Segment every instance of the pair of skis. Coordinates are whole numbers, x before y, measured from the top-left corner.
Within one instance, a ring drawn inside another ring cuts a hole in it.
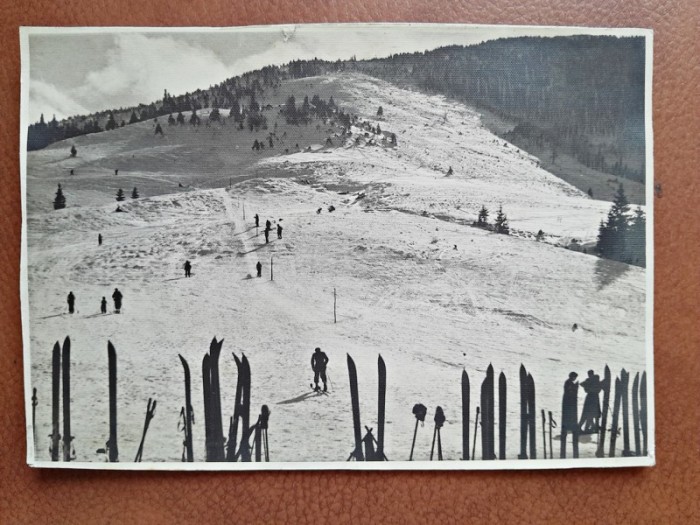
[[[75,458],[75,453],[72,445],[74,437],[71,433],[70,404],[70,338],[66,336],[62,348],[57,341],[53,347],[52,358],[52,429],[50,451],[51,461],[58,461],[61,456],[61,447],[63,461],[70,461]],[[60,424],[60,405],[61,389],[62,391],[63,441],[59,432]]]
[[[251,435],[256,432],[256,444],[259,439],[260,427],[264,425],[265,443],[267,439],[267,420],[270,411],[266,411],[266,416],[262,415],[251,430],[250,425],[250,406],[251,374],[249,362],[244,354],[240,358],[233,354],[237,366],[238,378],[234,409],[234,413],[230,421],[226,460],[231,461],[251,462],[251,448],[249,442]],[[241,436],[240,443],[237,448],[239,424],[241,428]],[[259,457],[260,447],[256,448],[256,461],[260,461]]]
[[[463,369],[461,382],[462,390],[462,460],[476,460],[476,446],[480,415],[481,417],[481,424],[482,460],[493,460],[497,459],[495,451],[495,424],[494,371],[493,366],[489,364],[484,381],[482,382],[480,396],[481,406],[476,406],[476,415],[474,425],[474,437],[471,454],[469,450],[470,438],[469,418],[470,412],[470,382],[467,372]],[[498,386],[499,406],[498,416],[499,442],[499,450],[498,459],[506,459],[506,415],[507,385],[505,375],[502,371],[499,376]]]
[[[365,426],[366,434],[362,437],[362,431],[359,402],[359,396],[356,365],[348,353],[347,362],[349,374],[355,447],[348,458],[348,462],[353,458],[357,461],[379,461],[388,460],[384,452],[385,401],[386,397],[386,367],[382,356],[378,355],[378,374],[379,378],[378,391],[378,420],[377,439],[373,436],[371,428]]]
[[[214,337],[210,344],[209,352],[204,357],[202,363],[202,370],[204,405],[205,430],[206,462],[220,462],[225,460],[222,416],[219,377],[219,361],[223,340],[219,341]]]
[[[612,424],[609,451],[609,457],[615,457],[616,451],[616,439],[618,434],[619,412],[622,411],[622,422],[623,444],[622,457],[648,455],[647,389],[646,372],[642,373],[641,378],[638,372],[635,376],[632,388],[632,412],[635,447],[633,452],[630,447],[629,408],[629,372],[622,368],[620,375],[615,381],[615,397],[613,409]],[[602,450],[603,445],[599,443],[599,450]]]
[[[519,371],[520,381],[520,403],[521,407],[520,414],[521,418],[520,437],[520,453],[517,459],[528,459],[528,440],[529,442],[529,459],[536,459],[537,455],[536,448],[536,416],[535,393],[535,384],[532,375],[527,371],[522,363]],[[542,411],[543,427],[543,441],[545,444],[545,459],[546,457],[546,443],[544,440],[544,411]]]

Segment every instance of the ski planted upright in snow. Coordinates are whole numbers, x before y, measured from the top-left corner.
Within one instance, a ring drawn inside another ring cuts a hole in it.
[[[637,372],[633,381],[632,394],[632,404],[633,426],[633,431],[635,446],[634,456],[641,456],[640,416],[639,409],[639,388],[640,376],[638,372]]]
[[[252,431],[249,427],[250,401],[250,385],[251,383],[249,362],[244,354],[240,359],[234,353],[233,356],[237,366],[238,376],[234,410],[234,414],[230,420],[226,459],[229,461],[236,461],[240,460],[246,462],[251,461],[251,454],[249,440]],[[238,444],[238,433],[239,423],[241,427],[241,435],[240,444]]]
[[[347,363],[349,374],[350,389],[353,419],[355,447],[349,458],[350,459],[354,457],[356,461],[364,461],[364,457],[362,449],[362,437],[359,402],[359,395],[357,379],[357,372],[355,364],[353,360],[348,353],[347,358]]]
[[[463,369],[461,382],[462,394],[462,460],[470,460],[469,445],[469,436],[470,398],[470,386],[467,372]]]
[[[110,462],[119,462],[117,435],[117,359],[116,350],[112,343],[108,341],[109,394],[109,438],[106,445],[107,445],[108,458]]]
[[[68,462],[75,458],[72,452],[72,443],[73,437],[71,433],[70,398],[70,349],[71,345],[69,337],[66,337],[63,344],[61,360],[62,369],[63,423],[63,460]]]
[[[384,439],[385,417],[386,384],[386,366],[381,354],[378,357],[378,374],[379,378],[378,387],[378,425],[377,440],[376,459],[381,460],[384,456]]]
[[[482,460],[491,460],[496,459],[494,448],[494,374],[493,367],[490,363],[487,369],[486,377],[482,384],[481,391],[482,443]]]
[[[51,444],[49,449],[52,461],[59,461],[60,440],[61,438],[59,431],[60,378],[61,370],[61,350],[58,342],[56,342],[53,348],[52,355],[52,425]]]
[[[502,371],[499,376],[499,459],[504,460],[506,459],[506,397],[507,393],[506,390],[507,388],[505,375]]]
[[[648,454],[648,433],[647,398],[647,376],[645,371],[642,375],[640,387],[640,423],[641,427],[643,444],[642,447],[642,455],[647,456]]]
[[[604,457],[605,453],[604,451],[606,431],[608,412],[609,408],[611,385],[611,373],[609,368],[606,364],[604,371],[604,377],[602,386],[603,394],[603,403],[600,427],[599,439],[596,453],[596,457]]]
[[[192,462],[194,461],[193,451],[192,430],[192,425],[194,422],[194,414],[191,402],[191,381],[189,365],[185,359],[180,355],[179,355],[184,371],[185,395],[185,405],[182,410],[184,421],[184,446],[183,461]]]

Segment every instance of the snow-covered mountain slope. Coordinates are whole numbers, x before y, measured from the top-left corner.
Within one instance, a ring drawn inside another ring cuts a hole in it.
[[[345,354],[350,354],[357,363],[363,425],[376,426],[377,355],[382,354],[388,369],[386,453],[390,459],[408,459],[414,423],[411,409],[418,401],[429,407],[428,423],[440,404],[448,417],[442,436],[445,458],[461,458],[461,371],[465,367],[472,382],[472,418],[479,387],[490,362],[508,378],[508,458],[518,454],[519,416],[518,369],[523,362],[537,382],[537,408],[560,413],[563,384],[570,371],[601,370],[607,362],[615,374],[622,366],[634,372],[645,370],[645,270],[554,246],[563,238],[592,239],[608,205],[591,199],[537,167],[537,160],[493,137],[469,109],[441,98],[405,91],[367,77],[342,75],[313,81],[387,133],[397,133],[398,147],[345,137],[341,147],[323,147],[314,152],[269,155],[254,161],[230,188],[201,189],[177,188],[177,180],[193,181],[182,167],[170,170],[145,161],[138,176],[150,181],[157,196],[126,201],[123,213],[114,213],[113,189],[100,186],[113,175],[85,176],[70,183],[82,206],[40,212],[38,190],[55,184],[38,181],[58,162],[51,150],[29,154],[28,190],[35,204],[28,218],[31,382],[38,390],[36,459],[48,459],[51,410],[51,349],[55,340],[72,337],[73,421],[77,459],[85,461],[101,460],[95,453],[108,439],[107,339],[116,345],[119,361],[119,443],[123,461],[131,460],[139,444],[148,396],[159,403],[146,440],[144,461],[180,461],[183,437],[177,430],[178,414],[184,402],[183,372],[176,354],[186,357],[193,373],[195,459],[204,460],[201,360],[212,337],[225,338],[220,368],[225,423],[232,414],[237,370],[230,352],[247,354],[252,368],[252,417],[264,403],[270,407],[270,445],[272,461],[345,461],[354,445]],[[483,203],[493,212],[501,203],[518,235],[507,237],[469,226]],[[310,356],[316,345],[329,354],[330,397],[311,393]],[[90,137],[78,150],[101,150],[101,165],[117,165],[108,146],[109,133]],[[125,294],[122,314],[99,315],[99,301],[117,287]],[[121,129],[120,159],[143,144],[127,135],[147,131],[147,124]],[[202,165],[208,174],[207,148],[189,148],[180,166]],[[418,432],[415,459],[428,459],[431,436],[430,425]],[[254,213],[274,223],[269,245],[252,221]],[[70,290],[77,296],[77,314],[68,315],[64,299]],[[541,229],[551,236],[546,244],[527,237]],[[582,444],[582,456],[594,456],[594,443]],[[237,172],[236,164],[225,165],[215,176]],[[184,260],[193,262],[192,278],[184,278]],[[333,320],[333,290],[337,291],[337,324]],[[255,278],[256,262],[263,263],[263,278]],[[383,120],[372,120],[380,104],[384,110]],[[273,231],[278,222],[284,227],[281,240]],[[102,247],[97,245],[98,231],[105,237]]]

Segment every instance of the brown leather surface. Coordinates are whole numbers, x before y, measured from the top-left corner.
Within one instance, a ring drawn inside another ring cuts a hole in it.
[[[234,3],[224,0],[73,0],[67,3],[44,0],[0,0],[2,36],[0,76],[0,315],[0,523],[196,523],[206,520],[262,523],[343,522],[407,523],[411,522],[552,521],[574,520],[612,522],[688,523],[698,521],[700,486],[699,374],[700,230],[698,189],[700,177],[700,37],[700,8],[696,0],[556,0],[478,0],[455,2],[450,0],[382,1],[251,0]],[[649,27],[655,30],[654,80],[655,178],[663,186],[663,197],[655,199],[656,268],[655,349],[657,440],[657,464],[655,468],[534,472],[355,473],[333,472],[244,473],[146,473],[33,470],[26,466],[19,284],[21,210],[18,151],[19,107],[19,25],[232,25],[330,21],[405,21]]]

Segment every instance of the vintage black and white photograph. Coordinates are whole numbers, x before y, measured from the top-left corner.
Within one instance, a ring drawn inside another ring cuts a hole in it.
[[[653,298],[653,162],[651,117],[652,31],[639,29],[398,24],[321,24],[227,28],[22,28],[21,174],[23,191],[22,299],[28,464],[39,467],[155,469],[509,469],[638,466],[654,465]]]

